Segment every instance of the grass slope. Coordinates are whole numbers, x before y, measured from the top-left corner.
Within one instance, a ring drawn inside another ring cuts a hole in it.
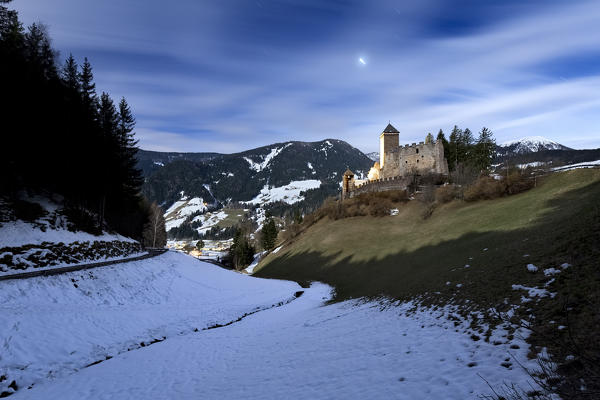
[[[516,306],[518,310],[511,322],[518,324],[526,322],[534,332],[529,339],[535,353],[543,347],[548,348],[564,379],[556,385],[565,398],[577,397],[582,387],[593,390],[600,382],[582,385],[581,380],[599,372],[600,356],[600,248],[600,170],[594,169],[551,174],[534,189],[518,195],[494,200],[466,203],[457,201],[438,207],[428,220],[421,219],[423,204],[414,201],[402,206],[398,215],[380,218],[358,217],[334,221],[322,219],[275,254],[269,254],[254,275],[293,280],[302,283],[315,280],[326,282],[336,288],[336,299],[384,296],[401,299],[418,298],[428,304],[444,304],[450,301],[461,305],[464,313],[481,312],[485,314],[483,321],[492,327],[503,322],[496,312],[505,312]],[[529,298],[526,291],[513,289],[513,284],[546,289],[555,296]],[[573,265],[552,279],[543,273],[543,269],[558,268],[563,262]],[[539,267],[539,272],[529,272],[526,266],[531,263]],[[481,324],[481,333],[489,338],[490,329]]]

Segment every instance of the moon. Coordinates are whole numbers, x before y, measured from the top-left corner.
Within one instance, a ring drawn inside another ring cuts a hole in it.
[[[361,57],[357,60],[363,65],[367,65],[366,64],[365,60]]]

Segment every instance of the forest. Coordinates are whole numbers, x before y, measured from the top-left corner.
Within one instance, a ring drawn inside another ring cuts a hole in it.
[[[136,164],[137,142],[134,135],[135,119],[125,97],[116,102],[107,93],[97,91],[91,62],[86,58],[79,62],[70,54],[60,63],[60,54],[54,49],[47,29],[43,24],[35,23],[25,28],[19,20],[17,12],[5,6],[12,0],[0,0],[0,85],[2,92],[0,99],[2,142],[0,153],[0,196],[9,203],[18,201],[24,195],[42,194],[57,195],[64,199],[65,213],[78,229],[94,233],[110,230],[141,240],[144,224],[150,223],[151,205],[139,194],[143,180]]]

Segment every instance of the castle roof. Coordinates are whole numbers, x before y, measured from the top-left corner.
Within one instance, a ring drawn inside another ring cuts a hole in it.
[[[345,171],[344,176],[354,176],[354,174],[349,168]]]
[[[387,127],[384,129],[383,133],[399,133],[399,132],[395,127],[390,124],[392,123],[388,123]]]

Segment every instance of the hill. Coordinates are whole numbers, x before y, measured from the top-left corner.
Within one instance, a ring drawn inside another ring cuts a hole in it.
[[[195,153],[142,153],[140,163],[147,163],[152,160],[155,170],[145,178],[143,192],[146,197],[159,203],[167,211],[167,222],[171,228],[191,223],[185,219],[192,214],[218,209],[223,205],[245,202],[245,208],[269,209],[274,215],[281,215],[293,206],[301,210],[310,210],[318,207],[325,198],[339,193],[341,175],[346,168],[350,168],[359,174],[367,172],[373,162],[357,149],[340,140],[329,139],[317,142],[292,142],[278,143],[234,154]],[[261,212],[255,212],[252,217],[259,221]],[[193,228],[202,230],[201,226]]]
[[[383,296],[401,299],[418,299],[427,304],[459,304],[464,313],[481,313],[481,331],[485,336],[486,328],[502,322],[501,313],[513,314],[528,322],[534,331],[529,340],[535,354],[546,346],[558,364],[570,377],[563,385],[574,385],[582,371],[580,356],[573,355],[573,345],[586,351],[581,356],[596,359],[599,353],[597,324],[599,320],[600,266],[600,212],[597,201],[600,195],[600,170],[594,169],[551,174],[539,186],[525,193],[495,200],[467,203],[456,201],[439,207],[429,219],[422,220],[423,204],[413,201],[399,207],[398,215],[380,218],[358,217],[332,221],[324,218],[309,228],[292,242],[266,257],[256,272],[257,276],[295,280],[299,282],[322,281],[335,287],[337,300],[365,296],[373,298]],[[565,326],[573,337],[567,338]]]

